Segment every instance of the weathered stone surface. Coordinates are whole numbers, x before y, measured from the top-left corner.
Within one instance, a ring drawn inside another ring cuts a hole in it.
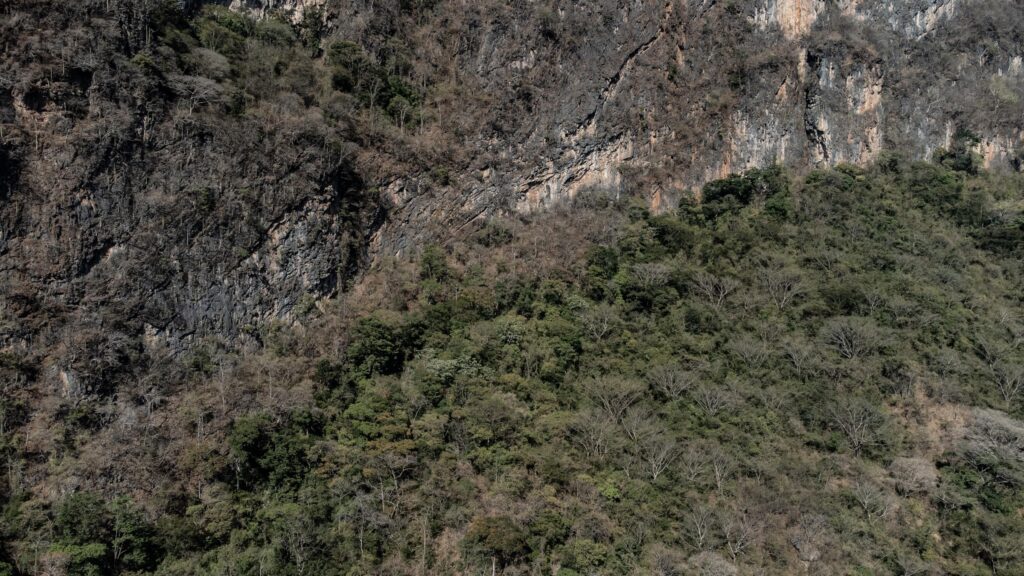
[[[670,209],[711,179],[776,162],[803,169],[848,162],[867,163],[887,148],[921,159],[949,143],[959,128],[979,135],[978,151],[989,169],[1020,167],[1024,134],[1024,76],[1019,35],[1024,17],[1015,2],[1004,0],[888,0],[707,2],[703,0],[605,0],[513,4],[494,1],[425,3],[413,17],[398,0],[237,0],[229,5],[259,16],[280,12],[298,21],[310,15],[322,18],[328,32],[322,43],[351,39],[378,60],[399,47],[423,77],[437,79],[462,100],[428,115],[450,177],[441,184],[424,169],[365,170],[328,152],[327,142],[344,140],[324,127],[320,110],[308,107],[299,123],[274,125],[274,114],[209,121],[183,106],[153,107],[167,88],[192,95],[218,88],[198,76],[178,75],[157,86],[111,65],[113,48],[96,42],[117,37],[133,50],[145,45],[146,31],[99,18],[90,24],[91,38],[79,28],[43,57],[28,37],[9,52],[24,59],[79,58],[73,66],[49,63],[45,75],[12,63],[0,77],[0,270],[10,327],[0,335],[7,342],[22,342],[45,325],[58,332],[62,323],[45,320],[57,309],[65,320],[102,313],[120,317],[125,333],[184,343],[207,334],[237,336],[270,319],[288,320],[298,300],[330,296],[369,256],[413,254],[428,239],[459,234],[489,214],[536,211],[589,193],[642,195],[655,210]],[[212,76],[225,73],[226,59],[212,50],[198,49],[196,66]],[[387,204],[387,218],[363,193],[376,187]],[[128,11],[145,3],[120,2]]]
[[[299,21],[309,12],[313,12],[322,8],[327,0],[231,0],[229,5],[232,9],[251,13],[256,16],[264,16],[276,12],[282,13],[294,21]]]
[[[551,14],[527,10],[502,12],[486,3],[457,15],[444,1],[424,22],[435,27],[443,15],[462,35],[457,53],[444,55],[461,71],[461,80],[486,96],[490,110],[465,109],[467,115],[479,114],[478,131],[468,137],[472,157],[453,189],[431,189],[402,178],[390,183],[398,216],[378,237],[382,253],[408,249],[410,230],[425,229],[440,216],[443,226],[458,228],[468,219],[500,210],[532,211],[574,198],[592,187],[615,195],[628,191],[644,195],[655,209],[669,208],[704,183],[727,174],[778,162],[802,169],[845,163],[867,163],[887,148],[920,159],[950,144],[956,129],[967,128],[980,136],[978,149],[987,167],[1008,170],[1020,165],[1024,111],[1019,94],[1024,88],[1018,45],[1011,41],[1024,18],[1011,2],[992,0],[846,0],[837,4],[807,0],[771,0],[725,5],[695,0],[630,2],[604,1],[559,3]],[[328,4],[341,37],[363,37],[374,20],[372,11],[357,3]],[[554,41],[540,33],[541,22],[553,30]]]

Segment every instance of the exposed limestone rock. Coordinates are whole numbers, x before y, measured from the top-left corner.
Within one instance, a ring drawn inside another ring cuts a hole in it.
[[[425,150],[416,167],[386,158],[372,171],[328,157],[327,103],[302,102],[301,128],[284,133],[272,123],[278,112],[245,113],[219,124],[201,124],[192,112],[200,89],[211,93],[205,100],[227,100],[228,58],[208,45],[190,51],[190,66],[211,73],[207,80],[181,69],[164,78],[139,72],[131,83],[115,84],[125,71],[144,67],[146,58],[129,63],[145,42],[144,30],[127,35],[122,68],[104,67],[114,54],[89,49],[80,37],[47,58],[53,68],[35,76],[12,61],[0,79],[0,251],[7,261],[0,281],[27,295],[43,294],[46,305],[77,306],[81,294],[105,286],[115,295],[132,294],[129,330],[148,339],[188,339],[211,333],[235,334],[269,319],[289,321],[299,299],[326,297],[374,255],[409,255],[440,235],[458,235],[492,214],[534,211],[594,193],[641,195],[655,211],[670,208],[712,179],[777,162],[799,169],[848,162],[867,163],[883,149],[897,150],[912,158],[928,158],[963,128],[979,135],[977,151],[991,170],[1022,165],[1024,55],[1014,35],[1024,24],[1018,5],[1001,0],[765,0],[731,3],[689,0],[584,0],[510,10],[504,3],[437,1],[412,16],[403,3],[319,0],[234,0],[226,4],[258,16],[281,12],[297,21],[321,9],[326,29],[321,48],[337,40],[356,41],[368,60],[383,64],[398,49],[423,91],[424,130],[438,139],[414,144]],[[358,199],[366,189],[380,190],[387,216]],[[161,110],[139,104],[170,93],[184,101]],[[111,24],[110,46],[122,41],[123,32]],[[396,126],[384,125],[377,136],[387,141]],[[404,142],[393,150],[369,152],[402,156]],[[34,59],[34,46],[24,45],[24,59]],[[451,177],[431,178],[435,166]],[[308,65],[326,66],[318,53]]]
[[[598,189],[617,196],[621,187],[621,176],[618,169],[620,164],[633,157],[633,144],[628,141],[616,141],[608,147],[586,152],[568,167],[557,170],[550,166],[548,171],[531,178],[526,184],[527,188],[516,205],[516,209],[522,212],[535,210],[562,201],[574,199],[579,192],[588,188]]]
[[[825,0],[768,0],[762,5],[755,9],[754,21],[760,29],[766,30],[773,26],[777,26],[786,38],[791,39],[797,38],[809,32],[820,14],[824,11],[826,4]]]
[[[1015,56],[1010,59],[1009,64],[1005,72],[1006,75],[1013,76],[1017,76],[1024,75],[1024,58],[1021,56]]]
[[[248,12],[261,17],[273,12],[279,12],[287,15],[295,22],[301,21],[307,11],[322,8],[328,0],[230,0],[230,9]]]
[[[1013,163],[1015,168],[1019,170],[1024,168],[1020,163],[1024,156],[1024,130],[1014,137],[1002,135],[983,139],[976,145],[975,150],[981,156],[983,166],[988,169]]]
[[[904,24],[903,32],[909,36],[919,38],[933,31],[942,21],[952,17],[966,0],[932,0],[927,7],[915,12],[908,24]]]

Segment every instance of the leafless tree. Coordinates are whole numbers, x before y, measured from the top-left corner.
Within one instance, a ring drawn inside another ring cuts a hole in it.
[[[188,103],[188,114],[192,115],[197,108],[214,104],[222,101],[222,88],[220,84],[213,80],[207,78],[195,76],[175,76],[169,79],[170,88],[186,99]]]
[[[728,454],[719,448],[715,448],[710,454],[710,465],[718,492],[722,492],[725,483],[731,476],[735,470],[736,464],[735,460]]]
[[[828,519],[820,514],[807,514],[801,516],[797,525],[793,528],[790,538],[790,542],[797,552],[798,557],[804,562],[813,564],[821,560],[822,554],[821,549],[828,534]]]
[[[762,287],[768,294],[779,310],[784,309],[805,291],[800,273],[795,270],[784,267],[770,266],[761,269],[758,273],[758,279]]]
[[[914,555],[901,553],[896,557],[896,563],[900,571],[898,576],[918,576],[929,573],[932,569],[932,566],[924,560]]]
[[[1001,361],[997,361],[991,368],[990,378],[1003,400],[1006,406],[1012,405],[1024,390],[1024,366],[1017,364]]]
[[[693,388],[699,378],[698,372],[685,369],[677,363],[655,365],[647,373],[648,379],[654,389],[668,399],[675,400]]]
[[[717,386],[705,385],[697,388],[693,396],[694,400],[698,406],[706,416],[713,417],[729,404],[729,393]]]
[[[999,339],[989,337],[985,335],[980,335],[975,338],[975,349],[980,357],[988,364],[992,366],[1001,361],[1011,351],[1011,346]]]
[[[15,390],[24,387],[28,381],[27,375],[21,370],[0,371],[0,396],[5,396],[12,393]]]
[[[797,371],[802,373],[808,371],[811,365],[815,352],[813,347],[807,342],[801,339],[787,339],[783,344],[783,349],[786,357]]]
[[[680,468],[686,480],[692,483],[696,482],[706,471],[709,457],[706,451],[694,446],[689,446],[682,455]]]
[[[149,385],[142,394],[143,405],[144,405],[147,421],[151,420],[154,411],[165,399],[165,397],[161,390],[154,385]]]
[[[963,362],[960,351],[947,347],[941,347],[929,360],[929,366],[940,376],[950,376],[959,373],[963,367]]]
[[[696,274],[693,282],[693,286],[696,291],[704,296],[710,306],[716,310],[721,310],[728,297],[741,285],[736,279],[729,277],[721,277],[705,272],[700,272]]]
[[[607,375],[589,379],[584,382],[584,389],[586,394],[594,403],[600,407],[616,422],[620,422],[626,411],[642,397],[645,387],[635,380],[619,376]]]
[[[825,273],[829,276],[835,276],[839,270],[841,259],[840,254],[837,250],[826,248],[814,253],[811,258],[812,261],[817,268]]]
[[[883,369],[883,374],[887,380],[886,389],[893,394],[905,397],[911,397],[918,381],[918,376],[913,370],[906,366],[901,364],[897,364]]]
[[[6,435],[8,430],[8,421],[10,417],[9,412],[5,407],[0,407],[0,435]]]
[[[600,303],[584,310],[580,315],[580,320],[587,335],[592,339],[598,342],[602,341],[611,334],[620,319],[617,312],[613,306],[605,303]]]
[[[295,567],[298,574],[306,574],[310,562],[320,550],[322,544],[317,536],[316,521],[299,505],[294,502],[268,506],[265,510],[266,518],[271,525],[264,529],[264,536],[270,538],[272,546],[268,546],[258,557],[259,569],[261,573],[273,573],[280,564],[282,556],[286,556]],[[226,495],[220,496],[219,491],[215,488],[210,490],[212,494],[209,498],[224,499]]]
[[[702,551],[691,558],[689,562],[690,566],[690,573],[700,576],[737,576],[738,572],[738,568],[716,552],[710,551]]]
[[[397,97],[392,99],[388,106],[388,112],[398,116],[399,124],[399,128],[404,134],[404,128],[407,118],[413,110],[413,106],[408,100],[403,97]]]
[[[659,543],[649,546],[648,559],[647,563],[653,576],[683,576],[686,574],[685,557],[678,551],[667,547]]]
[[[360,549],[360,553],[364,552],[365,543],[368,533],[381,533],[387,530],[393,523],[392,519],[381,513],[376,504],[374,494],[360,493],[353,497],[347,495],[342,498],[346,505],[338,507],[335,520],[339,525],[346,521],[353,527]]]
[[[655,481],[675,460],[679,454],[678,444],[667,432],[659,432],[648,436],[641,443],[643,458],[647,465],[647,471]]]
[[[662,263],[641,263],[633,266],[633,274],[642,287],[647,288],[653,288],[665,285],[670,278],[671,270],[668,266]]]
[[[877,288],[865,290],[863,295],[866,306],[865,313],[872,314],[886,304],[886,293]],[[896,303],[891,301],[887,303],[891,306]]]
[[[885,420],[876,407],[869,402],[861,398],[853,398],[846,401],[842,401],[834,404],[830,411],[833,423],[846,437],[855,455],[859,455],[863,449],[875,443],[878,439],[878,430]]]
[[[877,520],[883,519],[888,516],[892,509],[892,502],[888,495],[881,489],[865,482],[859,482],[851,489],[851,494],[863,511],[868,522],[872,523]]]
[[[285,518],[282,526],[284,547],[300,575],[304,574],[309,561],[317,551],[318,543],[316,536],[316,529],[313,519],[301,511],[294,514],[290,514]]]
[[[758,399],[764,407],[776,413],[780,412],[788,400],[789,396],[785,390],[777,387],[770,386],[758,389],[756,394]]]
[[[369,90],[370,97],[369,100],[371,112],[375,109],[377,102],[378,95],[380,94],[384,87],[383,80],[376,76],[373,76],[371,82]]]
[[[889,471],[896,483],[897,489],[902,493],[927,492],[936,487],[938,483],[938,472],[931,460],[918,457],[898,457],[893,460],[889,467]]]
[[[571,437],[573,441],[589,458],[598,459],[604,458],[610,450],[613,438],[616,432],[616,426],[609,416],[602,411],[590,409],[578,414],[571,428]]]
[[[844,358],[852,360],[869,353],[876,348],[881,337],[881,333],[870,319],[858,317],[838,317],[829,320],[822,329],[822,333],[826,342],[834,347],[839,354]]]
[[[122,401],[117,403],[115,410],[117,415],[115,426],[116,436],[121,440],[131,440],[131,434],[138,424],[139,419],[138,414],[138,409],[134,404]]]
[[[715,512],[709,507],[702,504],[697,504],[686,516],[686,529],[690,540],[693,546],[699,550],[705,550],[710,544],[715,518]]]
[[[629,408],[624,414],[620,424],[626,435],[634,444],[640,444],[650,436],[658,432],[657,428],[654,423],[654,417],[651,410],[645,406],[635,405]]]
[[[216,378],[213,381],[213,386],[216,391],[220,405],[222,415],[226,415],[228,411],[228,398],[232,387],[232,383],[227,377],[227,370],[222,361],[218,366]]]
[[[770,351],[766,342],[755,338],[746,334],[744,334],[729,342],[728,349],[738,356],[749,368],[754,369],[761,368],[770,357]]]
[[[383,452],[370,457],[366,463],[363,474],[366,480],[366,486],[376,492],[379,501],[381,513],[393,518],[397,514],[402,493],[402,479],[419,464],[415,455],[387,452]]]
[[[996,410],[976,408],[972,410],[965,435],[958,449],[974,468],[988,470],[992,475],[993,482],[1009,485],[1024,483],[1024,424],[1004,413]]]
[[[723,535],[725,539],[726,547],[731,557],[734,562],[756,542],[762,530],[762,526],[745,513],[731,514],[720,520]]]

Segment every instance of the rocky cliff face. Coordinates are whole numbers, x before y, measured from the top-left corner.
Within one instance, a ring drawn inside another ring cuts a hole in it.
[[[172,55],[165,47],[145,49],[154,32],[131,24],[153,16],[143,3],[123,3],[107,13],[101,2],[56,11],[47,2],[23,2],[0,17],[0,34],[5,38],[0,95],[0,349],[38,361],[44,387],[52,385],[67,399],[112,391],[143,368],[154,345],[181,352],[210,337],[222,336],[239,345],[253,340],[267,323],[293,317],[295,309],[337,292],[363,263],[378,209],[353,165],[350,136],[316,108],[289,101],[263,102],[238,115],[225,108],[234,99],[225,86],[198,73],[221,79],[226,58],[211,52],[198,52],[204,61],[180,66],[164,65]]]
[[[251,14],[257,17],[266,17],[276,14],[282,15],[294,22],[298,22],[308,15],[314,18],[322,17],[318,12],[325,4],[325,0],[231,0],[229,5],[231,9]]]
[[[775,162],[801,168],[870,161],[886,148],[917,158],[929,157],[937,148],[948,146],[959,128],[979,135],[978,150],[988,167],[1011,168],[1020,162],[1024,110],[1020,96],[1024,89],[1019,42],[1024,16],[1014,2],[977,0],[870,1],[764,0],[756,2],[663,1],[623,2],[607,1],[523,5],[519,10],[503,10],[486,4],[461,11],[437,9],[413,30],[450,28],[452,36],[423,56],[439,55],[433,66],[455,66],[460,81],[485,97],[487,109],[462,108],[480,128],[462,136],[474,149],[451,189],[424,189],[415,178],[399,177],[389,187],[401,227],[385,227],[378,240],[381,252],[402,252],[416,243],[408,235],[439,219],[451,229],[498,209],[532,211],[575,197],[585,190],[642,194],[655,209],[667,209],[711,179]],[[373,11],[357,3],[330,4],[341,37],[365,38],[374,23]]]
[[[868,163],[886,148],[919,158],[928,156],[965,128],[980,136],[977,148],[989,168],[1019,166],[1024,135],[1024,73],[1021,53],[1024,12],[1013,0],[756,0],[588,0],[583,2],[236,0],[230,6],[260,17],[279,16],[298,24],[315,60],[322,61],[325,47],[340,39],[353,42],[378,63],[406,68],[425,94],[416,129],[400,129],[403,144],[382,152],[375,121],[351,134],[326,121],[325,105],[308,101],[218,117],[193,112],[213,99],[229,100],[217,83],[204,84],[191,63],[173,74],[147,72],[147,59],[161,57],[146,23],[161,7],[155,1],[88,2],[62,16],[44,2],[24,0],[10,4],[4,21],[5,71],[0,79],[0,258],[6,323],[2,342],[24,346],[41,332],[59,333],[63,326],[107,324],[101,311],[114,310],[128,341],[145,334],[177,342],[208,334],[239,335],[271,319],[289,319],[298,302],[332,295],[369,255],[410,254],[426,239],[457,235],[492,213],[533,211],[586,194],[640,194],[656,210],[669,209],[709,180],[776,161],[801,169],[847,162]],[[192,54],[216,81],[222,55],[203,47]],[[410,147],[434,148],[415,162],[397,161]]]

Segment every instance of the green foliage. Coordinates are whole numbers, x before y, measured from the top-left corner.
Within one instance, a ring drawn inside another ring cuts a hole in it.
[[[496,557],[503,566],[525,555],[529,552],[529,545],[527,541],[527,533],[510,518],[502,516],[480,518],[470,526],[466,539],[467,544],[480,550],[484,555]]]
[[[977,135],[970,131],[960,128],[954,133],[953,143],[950,149],[938,149],[934,155],[934,161],[951,170],[969,174],[977,174],[982,164],[980,155],[973,149],[980,141]]]
[[[161,554],[154,529],[134,503],[126,497],[120,497],[108,502],[91,493],[81,492],[69,495],[61,502],[53,522],[57,542],[52,546],[49,553],[66,564],[69,574],[88,576],[152,570]]]
[[[69,495],[62,502],[58,509],[54,522],[54,528],[60,541],[70,544],[80,545],[108,540],[110,532],[110,518],[103,501],[94,494],[82,492]]]
[[[249,485],[259,485],[265,482],[280,489],[291,487],[301,480],[303,473],[308,468],[307,453],[311,444],[310,432],[317,432],[321,426],[316,416],[307,413],[299,412],[291,414],[284,426],[278,425],[267,415],[263,414],[238,419],[233,425],[228,440],[234,463],[236,479]]]
[[[351,344],[348,349],[348,359],[352,366],[361,374],[367,376],[375,374],[394,374],[400,370],[405,357],[405,353],[402,329],[380,318],[370,317],[360,321],[355,328]]]
[[[297,39],[294,29],[285,22],[273,19],[264,19],[257,22],[251,34],[258,40],[264,43],[281,47],[287,47],[293,45]]]
[[[233,115],[241,115],[260,109],[259,103],[268,102],[289,108],[299,105],[323,110],[326,120],[341,133],[350,129],[353,116],[362,109],[368,116],[384,116],[401,128],[421,120],[421,107],[427,87],[413,78],[412,59],[407,46],[395,38],[371,55],[360,45],[344,40],[331,41],[321,53],[321,41],[328,35],[327,20],[321,8],[304,9],[301,21],[292,22],[282,13],[255,20],[244,14],[219,5],[205,5],[189,20],[178,9],[175,16],[159,20],[160,42],[179,57],[168,60],[160,50],[139,51],[135,55],[135,64],[165,83],[188,103],[189,111],[209,107]]]
[[[325,60],[332,68],[332,84],[335,89],[351,92],[357,91],[364,80],[372,71],[372,64],[367,56],[357,44],[346,41],[337,41],[330,45],[326,51]]]
[[[245,53],[245,40],[253,31],[253,22],[243,15],[220,6],[205,6],[202,17],[193,22],[195,33],[201,43],[205,46],[227,56],[240,57]]]
[[[325,60],[331,68],[331,84],[334,89],[355,95],[364,106],[383,109],[392,119],[403,123],[414,118],[422,98],[421,92],[413,87],[402,74],[408,73],[408,67],[404,62],[401,49],[391,49],[389,59],[382,65],[377,64],[355,43],[343,40],[332,43],[326,51]]]
[[[764,169],[753,170],[741,175],[731,175],[725,179],[712,182],[705,186],[701,198],[701,212],[708,218],[713,220],[724,214],[737,211],[755,201],[763,201],[788,194],[788,183],[786,175],[779,166]],[[785,215],[784,204],[781,200],[774,200],[772,213],[781,212]]]
[[[609,551],[606,545],[585,538],[576,538],[567,543],[563,550],[565,567],[582,574],[591,573],[605,563]]]
[[[552,572],[561,574],[798,572],[806,567],[797,555],[817,553],[822,571],[858,573],[923,570],[968,574],[1020,572],[1024,472],[1018,452],[1024,433],[1024,400],[1014,387],[1019,370],[1021,260],[994,239],[1011,225],[1024,188],[1014,181],[886,156],[870,168],[843,166],[794,181],[776,167],[708,184],[703,203],[658,216],[635,204],[609,218],[605,244],[573,246],[576,261],[518,262],[543,230],[520,222],[490,222],[466,243],[426,247],[416,265],[400,269],[400,303],[319,320],[343,325],[328,344],[319,330],[281,332],[265,341],[265,355],[287,367],[301,384],[227,416],[215,401],[200,446],[210,453],[183,467],[189,487],[167,497],[155,525],[131,502],[79,493],[64,499],[51,519],[33,520],[13,498],[0,533],[24,540],[38,526],[52,526],[52,553],[82,574],[274,573],[301,574]],[[182,359],[192,387],[219,382],[211,351]],[[352,46],[330,47],[326,59],[332,67],[359,57]],[[0,355],[0,369],[7,378],[29,368]]]
[[[430,280],[436,282],[443,282],[447,280],[450,274],[445,255],[442,249],[434,244],[425,248],[420,259],[420,277],[424,280]]]
[[[114,500],[109,506],[113,518],[111,548],[115,560],[127,570],[141,571],[153,569],[160,552],[155,543],[155,533],[152,526],[145,518],[142,511],[138,509],[132,501],[125,497],[121,497]]]
[[[696,232],[692,227],[679,220],[666,214],[652,218],[651,217],[650,224],[654,230],[655,237],[659,243],[665,248],[668,253],[673,254],[687,248],[693,244],[695,238]]]
[[[102,576],[108,573],[105,565],[108,552],[107,547],[100,543],[78,544],[65,544],[54,546],[51,550],[51,554],[64,558],[67,566],[67,575],[72,576]]]
[[[508,244],[513,240],[513,232],[499,222],[490,221],[485,224],[481,230],[474,234],[474,239],[484,247],[495,248]],[[447,173],[444,178],[447,179]],[[449,182],[443,182],[445,185]]]

